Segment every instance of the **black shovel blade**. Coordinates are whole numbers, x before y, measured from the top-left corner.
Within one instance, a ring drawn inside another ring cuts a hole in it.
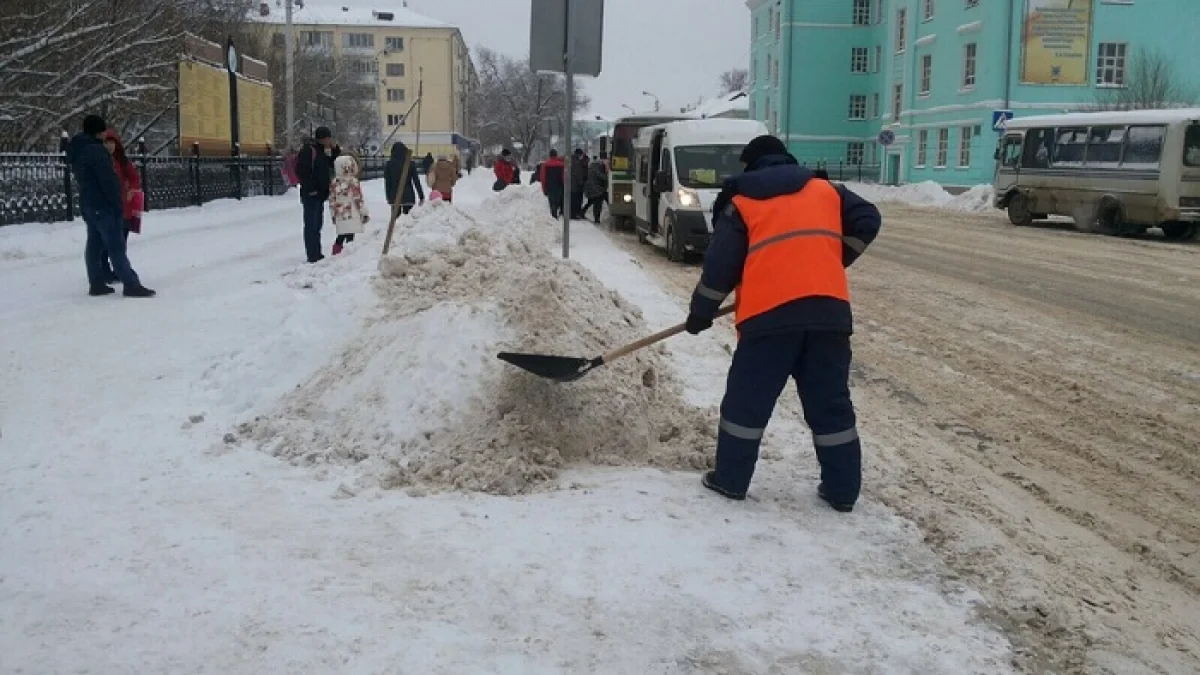
[[[593,359],[504,352],[498,354],[498,358],[506,362],[537,376],[561,382],[570,382],[578,379],[603,362],[600,358]]]

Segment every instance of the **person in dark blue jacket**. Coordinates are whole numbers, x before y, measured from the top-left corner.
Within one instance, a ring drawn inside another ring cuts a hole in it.
[[[418,165],[412,157],[412,151],[402,142],[397,141],[391,148],[389,160],[385,166],[384,176],[386,197],[389,204],[395,205],[397,189],[406,160],[409,166],[409,174],[401,196],[402,213],[408,214],[414,206],[420,203],[424,203],[425,195],[419,176]]]
[[[121,186],[111,155],[102,143],[108,127],[104,119],[96,115],[89,115],[84,119],[82,132],[71,139],[68,145],[66,156],[78,184],[81,213],[87,227],[85,259],[90,289],[88,295],[101,296],[115,292],[108,284],[108,270],[103,261],[106,252],[113,272],[123,284],[123,294],[128,297],[153,297],[154,291],[142,285],[127,256],[124,225],[124,203]]]
[[[838,511],[851,512],[861,488],[861,449],[849,387],[852,317],[846,271],[878,234],[882,222],[877,208],[843,186],[836,186],[799,165],[779,139],[763,135],[748,144],[741,156],[746,172],[728,179],[714,204],[714,232],[706,254],[703,271],[691,301],[687,330],[695,335],[711,327],[715,314],[729,294],[737,292],[735,323],[740,334],[721,408],[715,470],[703,475],[704,486],[730,499],[745,499],[753,474],[761,440],[776,402],[789,377],[795,379],[822,473],[817,495]]]

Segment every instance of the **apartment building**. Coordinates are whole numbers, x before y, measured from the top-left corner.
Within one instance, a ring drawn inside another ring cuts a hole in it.
[[[405,118],[422,89],[423,95],[420,116],[420,152],[452,155],[473,145],[469,106],[470,96],[477,79],[470,53],[459,28],[413,11],[398,3],[376,1],[374,5],[309,0],[293,10],[293,25],[298,44],[306,48],[327,49],[338,58],[345,75],[374,86],[374,103],[379,115],[379,142],[391,138],[382,149],[385,153],[396,139],[412,146],[417,143],[416,115]],[[285,16],[283,7],[275,0],[261,4],[254,18],[272,32],[273,43],[280,47],[284,45]]]
[[[998,118],[1081,110],[1154,98],[1138,74],[1150,63],[1169,74],[1175,90],[1169,104],[1195,103],[1200,95],[1200,42],[1195,39],[1199,0],[747,0],[752,26],[750,113],[784,139],[797,157],[812,162],[861,164],[887,182],[932,181],[961,186],[990,182],[994,168],[993,152],[998,133],[992,122]]]

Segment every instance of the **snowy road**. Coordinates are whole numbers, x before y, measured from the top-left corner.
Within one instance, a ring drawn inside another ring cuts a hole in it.
[[[955,570],[982,588],[1017,644],[1031,651],[1026,668],[1056,667],[1080,672],[1200,672],[1200,353],[1200,246],[1089,236],[1051,226],[1016,230],[1000,217],[885,204],[885,233],[852,273],[857,317],[855,390],[864,429],[870,438],[866,492],[914,519]],[[677,293],[676,312],[681,313],[699,270],[673,265],[625,235],[610,235],[654,280]],[[799,419],[798,406],[785,396],[784,419]]]
[[[160,296],[148,301],[85,296],[78,225],[0,228],[0,282],[8,292],[0,302],[0,672],[341,673],[1006,673],[1013,658],[1007,639],[978,616],[978,594],[949,575],[914,527],[871,497],[850,518],[834,514],[814,498],[815,468],[798,422],[773,428],[754,500],[735,506],[701,491],[695,472],[580,467],[563,475],[558,488],[510,498],[453,492],[426,496],[359,486],[364,477],[352,463],[297,467],[224,437],[242,422],[277,412],[281,398],[337,381],[336,397],[360,389],[371,398],[341,402],[385,415],[381,427],[351,430],[369,440],[408,423],[389,395],[411,398],[469,374],[462,360],[433,361],[440,343],[472,345],[463,325],[437,325],[456,340],[402,332],[443,305],[395,321],[375,295],[381,185],[366,191],[376,219],[371,232],[342,255],[315,266],[301,265],[300,213],[294,196],[149,214],[145,234],[131,242],[132,262]],[[695,405],[712,405],[729,345],[716,336],[678,343],[680,374]],[[503,220],[508,208],[488,203],[490,182],[485,174],[456,191],[457,203],[486,226],[530,226]],[[638,267],[596,232],[588,258],[580,239],[579,258],[611,278],[634,279]],[[630,298],[655,325],[677,321],[669,293],[644,288]],[[348,381],[363,345],[381,347],[380,380]],[[332,425],[316,406],[285,422]]]

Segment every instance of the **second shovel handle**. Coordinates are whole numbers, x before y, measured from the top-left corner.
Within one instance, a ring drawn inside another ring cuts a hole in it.
[[[609,363],[614,360],[683,332],[686,328],[686,323],[681,323],[611,351],[602,356],[603,363]],[[734,306],[730,305],[719,310],[713,318],[719,318],[734,312]]]

